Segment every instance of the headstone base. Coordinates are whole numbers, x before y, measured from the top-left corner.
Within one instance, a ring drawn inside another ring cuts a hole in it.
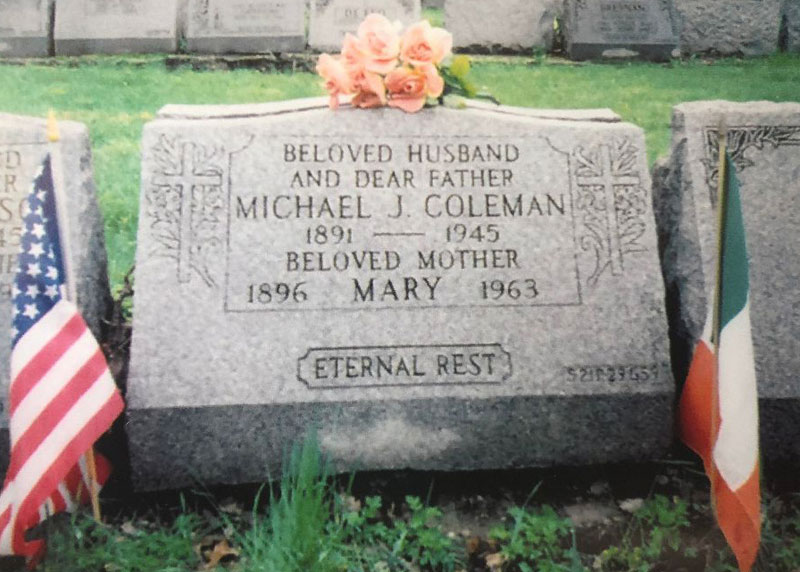
[[[146,38],[111,38],[109,39],[56,39],[55,44],[55,53],[59,56],[73,56],[91,54],[115,54],[138,53],[173,53],[178,50],[175,38],[152,39]]]
[[[275,52],[302,52],[306,44],[303,36],[283,36],[277,37],[271,36],[262,38],[250,37],[205,37],[187,38],[187,51],[194,53],[215,54],[236,53],[241,54]]]
[[[340,473],[368,467],[372,469],[467,470],[603,463],[649,459],[671,446],[673,415],[673,395],[664,392],[643,394],[498,398],[481,400],[417,400],[376,403],[315,403],[286,405],[148,409],[128,410],[127,420],[134,488],[141,490],[155,490],[201,483],[240,483],[261,481],[279,474],[288,444],[303,438],[309,427],[316,427],[322,449]]]
[[[6,38],[0,37],[0,57],[47,57],[49,54],[49,42],[47,37],[24,37]]]

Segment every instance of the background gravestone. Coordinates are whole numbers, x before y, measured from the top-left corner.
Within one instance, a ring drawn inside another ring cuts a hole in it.
[[[677,378],[683,381],[694,345],[702,330],[713,286],[716,226],[715,214],[718,142],[718,131],[721,120],[729,127],[728,148],[739,173],[742,204],[750,263],[750,289],[751,315],[761,407],[762,451],[767,459],[800,461],[800,315],[800,253],[800,103],[779,104],[767,102],[739,103],[708,101],[682,104],[674,108],[672,154],[669,165],[662,167],[656,186],[659,228],[665,247],[662,263],[671,307],[675,310],[670,318]]]
[[[421,9],[420,0],[312,0],[309,24],[309,48],[325,51],[340,51],[346,32],[355,33],[359,25],[366,16],[371,13],[379,13],[394,21],[399,21],[405,26],[421,20]]]
[[[68,202],[67,208],[71,224],[72,261],[75,269],[78,304],[92,331],[99,337],[110,302],[102,219],[96,203],[88,132],[85,126],[79,123],[64,121],[59,123],[65,192]],[[46,122],[40,119],[0,113],[0,323],[10,325],[12,320],[12,286],[15,277],[20,234],[22,225],[21,206],[48,151],[46,136]],[[8,422],[6,409],[10,368],[3,366],[0,370],[0,474],[5,472],[8,456]],[[10,338],[4,329],[0,342],[0,363],[9,364]]]
[[[800,0],[784,0],[782,14],[782,25],[786,27],[782,29],[782,33],[786,35],[782,39],[783,43],[782,47],[788,51],[793,52],[800,52]]]
[[[47,56],[49,52],[50,3],[46,0],[0,0],[0,57],[28,57]]]
[[[780,22],[781,0],[674,0],[681,23],[680,50],[685,54],[743,55],[750,56],[771,54],[777,50]]]
[[[127,416],[134,484],[143,490],[177,486],[193,482],[250,482],[275,474],[287,446],[316,425],[322,447],[341,470],[406,468],[447,470],[606,462],[660,455],[671,441],[673,389],[643,131],[600,110],[592,121],[589,114],[559,111],[560,120],[534,118],[536,111],[508,108],[428,109],[412,116],[393,109],[329,111],[325,98],[254,106],[168,107],[144,128],[141,206],[137,244],[136,291]]]
[[[252,53],[272,51],[302,51],[305,47],[305,8],[303,3],[295,0],[190,0],[186,38],[188,51],[208,53]]]
[[[641,57],[654,60],[668,60],[677,46],[677,38],[673,0],[567,0],[566,16],[564,26],[565,44],[570,58],[579,60],[609,57]]]
[[[177,0],[58,0],[55,15],[55,55],[105,54],[128,53],[173,52],[177,51]]]
[[[522,50],[536,47],[548,50],[553,46],[555,19],[560,16],[563,9],[563,0],[506,0],[502,2],[476,2],[468,0],[445,0],[445,26],[453,35],[456,48],[466,48],[478,51],[500,49]]]

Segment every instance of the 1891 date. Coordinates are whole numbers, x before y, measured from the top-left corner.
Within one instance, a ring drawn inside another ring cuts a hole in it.
[[[575,383],[601,383],[648,382],[659,381],[664,374],[664,366],[654,363],[646,365],[570,366],[565,368],[565,372],[569,381]]]

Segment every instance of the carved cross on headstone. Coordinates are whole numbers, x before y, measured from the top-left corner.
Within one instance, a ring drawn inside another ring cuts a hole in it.
[[[180,167],[177,173],[165,173],[153,179],[154,184],[179,189],[180,199],[178,262],[178,283],[188,283],[190,278],[193,237],[193,207],[195,190],[199,189],[201,193],[197,200],[202,201],[202,192],[205,187],[221,187],[223,174],[213,169],[203,169],[203,165],[198,165],[196,154],[196,146],[192,143],[183,143],[181,147],[181,158]]]
[[[606,236],[604,244],[612,275],[617,276],[622,274],[623,268],[623,251],[620,239],[619,228],[617,217],[615,186],[637,186],[641,183],[638,177],[620,173],[615,174],[611,148],[606,145],[601,145],[598,150],[599,160],[595,166],[599,172],[593,176],[579,175],[576,179],[578,186],[588,186],[602,189],[602,201],[605,218]]]

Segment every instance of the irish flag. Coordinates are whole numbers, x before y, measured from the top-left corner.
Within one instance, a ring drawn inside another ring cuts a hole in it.
[[[750,571],[756,558],[760,540],[760,501],[758,423],[758,404],[750,319],[748,266],[738,180],[731,159],[725,154],[720,170],[720,230],[717,292],[702,336],[697,345],[681,398],[679,410],[681,435],[684,442],[702,458],[710,481],[712,498],[718,523],[734,553],[742,572]]]

